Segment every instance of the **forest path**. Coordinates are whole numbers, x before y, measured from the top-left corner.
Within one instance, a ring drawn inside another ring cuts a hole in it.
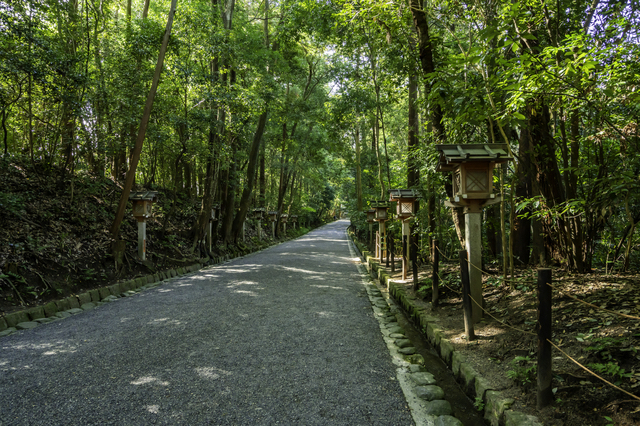
[[[242,258],[165,282],[160,286],[77,315],[0,339],[0,425],[179,424],[258,424],[407,425],[413,422],[393,364],[349,248],[345,232],[348,221],[339,220],[302,237]]]

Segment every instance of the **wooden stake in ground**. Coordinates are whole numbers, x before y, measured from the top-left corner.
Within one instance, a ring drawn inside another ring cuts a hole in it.
[[[410,244],[411,248],[410,255],[410,260],[412,268],[412,274],[414,290],[417,291],[419,286],[418,275],[418,263],[417,259],[418,251],[418,247],[416,243],[418,237],[414,234],[410,234],[410,239],[411,243]]]
[[[472,303],[471,297],[471,289],[469,275],[469,268],[467,254],[467,250],[460,250],[459,254],[461,273],[462,288],[463,294],[462,294],[464,313],[465,334],[468,342],[475,340]]]
[[[552,354],[550,340],[552,337],[552,304],[551,269],[546,268],[538,269],[538,322],[537,326],[538,336],[537,384],[537,408],[541,409],[549,405],[553,402],[552,382]]]
[[[439,303],[439,259],[440,255],[439,251],[438,240],[434,239],[432,242],[433,246],[433,251],[432,249],[433,257],[432,284],[432,303],[433,307],[437,307]]]
[[[124,215],[130,192],[134,181],[137,165],[139,161],[154,100],[163,66],[163,63],[170,37],[173,19],[176,12],[177,4],[177,0],[172,0],[171,6],[168,16],[166,28],[155,69],[151,87],[146,102],[138,132],[135,146],[131,156],[130,167],[126,175],[125,183],[111,231],[113,239],[117,242],[119,238],[119,232]]]

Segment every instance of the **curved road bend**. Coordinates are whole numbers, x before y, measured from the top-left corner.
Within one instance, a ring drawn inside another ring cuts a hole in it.
[[[348,221],[336,221],[300,238],[239,259],[165,282],[161,286],[71,317],[0,339],[0,425],[145,425],[150,424],[211,425],[409,425],[413,423],[393,365],[358,272],[350,257],[345,231]]]

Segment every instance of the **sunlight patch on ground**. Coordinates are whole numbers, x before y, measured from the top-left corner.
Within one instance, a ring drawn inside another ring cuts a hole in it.
[[[258,294],[252,291],[244,290],[234,290],[234,293],[242,294],[246,294],[250,296],[257,297],[258,295]]]
[[[41,355],[45,356],[49,356],[61,354],[66,353],[73,353],[77,352],[77,346],[69,344],[63,341],[57,341],[52,343],[32,344],[27,344],[15,345],[11,347],[12,349],[25,350],[30,350],[37,351],[44,350]],[[8,361],[3,361],[0,365],[1,366],[8,364]],[[29,368],[29,366],[25,366],[22,368]]]
[[[323,318],[331,318],[336,317],[336,314],[333,312],[322,311],[320,312],[316,312],[317,315]]]
[[[207,280],[220,278],[219,277],[218,275],[210,274],[202,274],[200,275],[189,277],[191,280],[198,280],[202,281]],[[191,284],[183,284],[179,286],[193,285]]]
[[[224,375],[224,376],[228,376],[232,374],[231,372],[213,367],[202,367],[200,368],[196,368],[196,372],[200,377],[208,379],[215,380],[219,378]]]
[[[246,290],[240,289],[240,286],[259,286],[259,283],[252,281],[233,281],[227,285],[225,288],[232,289],[234,293],[245,294],[252,296],[258,296],[257,292],[250,290]],[[252,289],[261,290],[264,288],[262,287],[252,287]]]
[[[125,317],[123,318],[121,318],[120,321],[122,323],[133,320],[133,318],[129,318]]]
[[[346,290],[345,288],[333,286],[325,285],[312,285],[309,287],[323,288],[327,288],[337,290]]]
[[[310,274],[317,275],[318,273],[317,271],[307,270],[298,268],[282,266],[279,266],[278,269],[281,269],[286,271],[297,272],[306,274]]]
[[[205,278],[210,279],[215,279],[219,278],[219,275],[217,274],[212,273],[208,273],[206,274],[200,275],[196,277],[194,277],[192,278],[201,279]]]
[[[327,278],[320,276],[313,276],[309,277],[306,277],[307,280],[313,280],[326,281],[327,279]]]
[[[157,378],[149,376],[145,376],[147,377],[142,377],[138,379],[131,382],[129,383],[133,385],[155,384],[163,386],[168,386],[170,382],[162,381]]]
[[[147,323],[147,324],[152,325],[180,325],[184,323],[181,321],[169,318],[158,318],[160,319],[155,319]]]
[[[253,271],[258,270],[264,268],[265,265],[261,264],[246,264],[242,266],[242,270],[236,267],[226,266],[222,266],[216,269],[217,272],[234,273],[244,273]]]
[[[70,347],[72,348],[64,349],[55,349],[47,351],[42,353],[42,355],[46,355],[48,356],[55,355],[65,353],[73,353],[77,352],[76,348],[74,347]]]
[[[173,291],[173,289],[159,289],[158,292],[164,293]]]
[[[146,407],[146,409],[147,411],[153,414],[158,414],[159,412],[159,405],[150,405]]]
[[[251,285],[249,286],[259,285],[259,283],[254,281],[231,281],[227,286],[227,288],[232,288],[245,285]]]
[[[64,343],[64,342],[59,341],[59,342],[50,343],[34,344],[22,344],[9,346],[9,348],[13,349],[24,350],[39,350],[52,348],[56,345],[60,345]]]

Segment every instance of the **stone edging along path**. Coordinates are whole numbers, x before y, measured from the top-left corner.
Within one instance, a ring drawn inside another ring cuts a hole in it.
[[[460,420],[452,416],[452,407],[445,397],[443,389],[437,385],[436,377],[424,367],[424,359],[421,354],[416,354],[416,349],[406,336],[405,331],[398,323],[396,315],[399,311],[395,303],[387,298],[373,280],[367,279],[367,270],[360,264],[356,264],[362,277],[362,282],[372,306],[374,317],[378,320],[383,338],[390,353],[393,364],[397,366],[396,373],[397,379],[402,389],[416,426],[464,426]],[[357,256],[357,249],[350,238],[349,248],[352,256]]]
[[[438,319],[423,311],[406,292],[404,287],[392,281],[386,269],[359,243],[351,239],[360,252],[360,258],[374,280],[382,287],[388,289],[390,295],[405,311],[414,325],[425,334],[427,339],[450,369],[459,383],[471,398],[484,403],[484,419],[493,426],[543,426],[535,416],[509,409],[514,402],[512,399],[503,396],[501,392],[494,390],[488,380],[484,378],[468,363],[463,355],[455,351],[453,344],[443,336],[443,328],[437,323]]]
[[[116,300],[121,297],[131,296],[141,291],[158,286],[165,280],[197,271],[206,265],[214,265],[252,253],[258,252],[287,241],[287,239],[263,246],[253,251],[249,250],[239,252],[237,256],[226,255],[214,258],[204,263],[200,263],[160,272],[113,284],[68,297],[24,310],[10,313],[0,316],[0,337],[6,336],[22,330],[34,328],[41,324],[59,320]]]

